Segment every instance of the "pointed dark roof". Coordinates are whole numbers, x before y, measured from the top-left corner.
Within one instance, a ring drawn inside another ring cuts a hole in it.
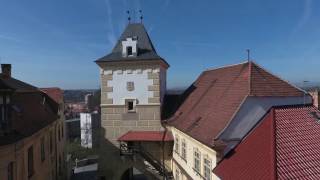
[[[95,61],[98,63],[101,62],[119,61],[140,60],[161,60],[165,62],[167,65],[167,62],[158,55],[155,49],[145,28],[143,24],[139,23],[135,23],[131,24],[128,24],[126,28],[118,40],[116,44],[111,53]],[[122,54],[122,41],[129,37],[137,37],[137,44],[138,52],[137,56],[133,57],[123,57]]]

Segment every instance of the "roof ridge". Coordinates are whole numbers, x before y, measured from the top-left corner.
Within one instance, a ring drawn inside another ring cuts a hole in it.
[[[252,61],[253,65],[257,66],[259,68],[268,73],[274,77],[280,80],[281,81],[285,82],[286,83],[290,86],[298,90],[303,92],[305,94],[309,94],[304,90],[291,83],[290,82],[283,79],[278,75],[274,73],[273,73],[266,69],[261,66],[255,62]]]
[[[249,61],[249,79],[248,77],[249,85],[248,83],[249,87],[249,90],[248,95],[252,94],[251,93],[252,83],[252,74],[251,76],[252,72],[252,65],[253,61]]]
[[[268,86],[266,87],[270,87],[272,94],[274,93],[274,89],[276,88],[272,87],[273,86],[268,83],[264,83]],[[256,68],[257,71],[262,78],[267,82],[266,79],[266,77],[262,74],[260,70]],[[254,63],[252,64],[259,68],[265,71],[264,69],[263,69],[259,66],[256,64]],[[273,76],[277,78],[277,76],[276,76],[271,73],[266,71],[268,73]],[[251,97],[252,93],[251,95],[251,91],[250,89],[250,94],[249,94]],[[250,73],[252,73],[251,71]]]
[[[203,72],[214,71],[215,70],[227,68],[235,66],[240,65],[247,63],[248,63],[248,61],[244,61],[244,62],[232,64],[218,67],[214,68],[209,68],[203,71]]]

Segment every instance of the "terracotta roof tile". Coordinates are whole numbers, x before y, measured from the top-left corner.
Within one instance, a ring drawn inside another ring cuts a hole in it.
[[[213,172],[223,179],[320,179],[320,125],[319,120],[320,116],[320,112],[317,108],[310,106],[289,106],[274,108],[262,121],[234,150],[234,152],[220,162]]]
[[[275,109],[276,135],[276,146],[277,168],[278,179],[285,179],[292,178],[299,179],[305,178],[316,179],[320,179],[320,129],[319,118],[320,113],[315,107],[311,107],[281,108]]]
[[[39,89],[45,93],[59,104],[63,102],[63,90],[60,90],[62,89],[55,87],[51,87],[53,88],[41,88]]]
[[[214,139],[220,131],[222,131],[238,110],[245,99],[249,96],[303,96],[303,92],[295,87],[289,84],[277,77],[269,73],[261,68],[253,62],[246,62],[244,63],[206,71],[201,74],[196,81],[192,84],[193,90],[179,108],[173,117],[169,119],[169,124],[182,131],[201,142],[210,146],[212,145]]]
[[[227,156],[222,160],[214,170],[214,173],[222,179],[226,180],[239,179],[249,179],[270,180],[275,178],[274,170],[274,164],[272,160],[273,148],[273,143],[272,118],[274,117],[270,113],[261,124],[257,125],[254,131],[246,138]]]

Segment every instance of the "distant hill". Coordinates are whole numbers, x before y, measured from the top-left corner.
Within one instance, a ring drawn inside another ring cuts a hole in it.
[[[64,98],[65,102],[73,102],[71,103],[84,102],[85,100],[85,95],[88,94],[95,94],[99,91],[101,90],[95,89],[82,89],[76,90],[76,89],[74,90],[64,90]]]

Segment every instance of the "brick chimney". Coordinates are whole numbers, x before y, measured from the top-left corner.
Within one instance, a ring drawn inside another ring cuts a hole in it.
[[[6,77],[11,77],[11,64],[1,64],[2,75]]]

